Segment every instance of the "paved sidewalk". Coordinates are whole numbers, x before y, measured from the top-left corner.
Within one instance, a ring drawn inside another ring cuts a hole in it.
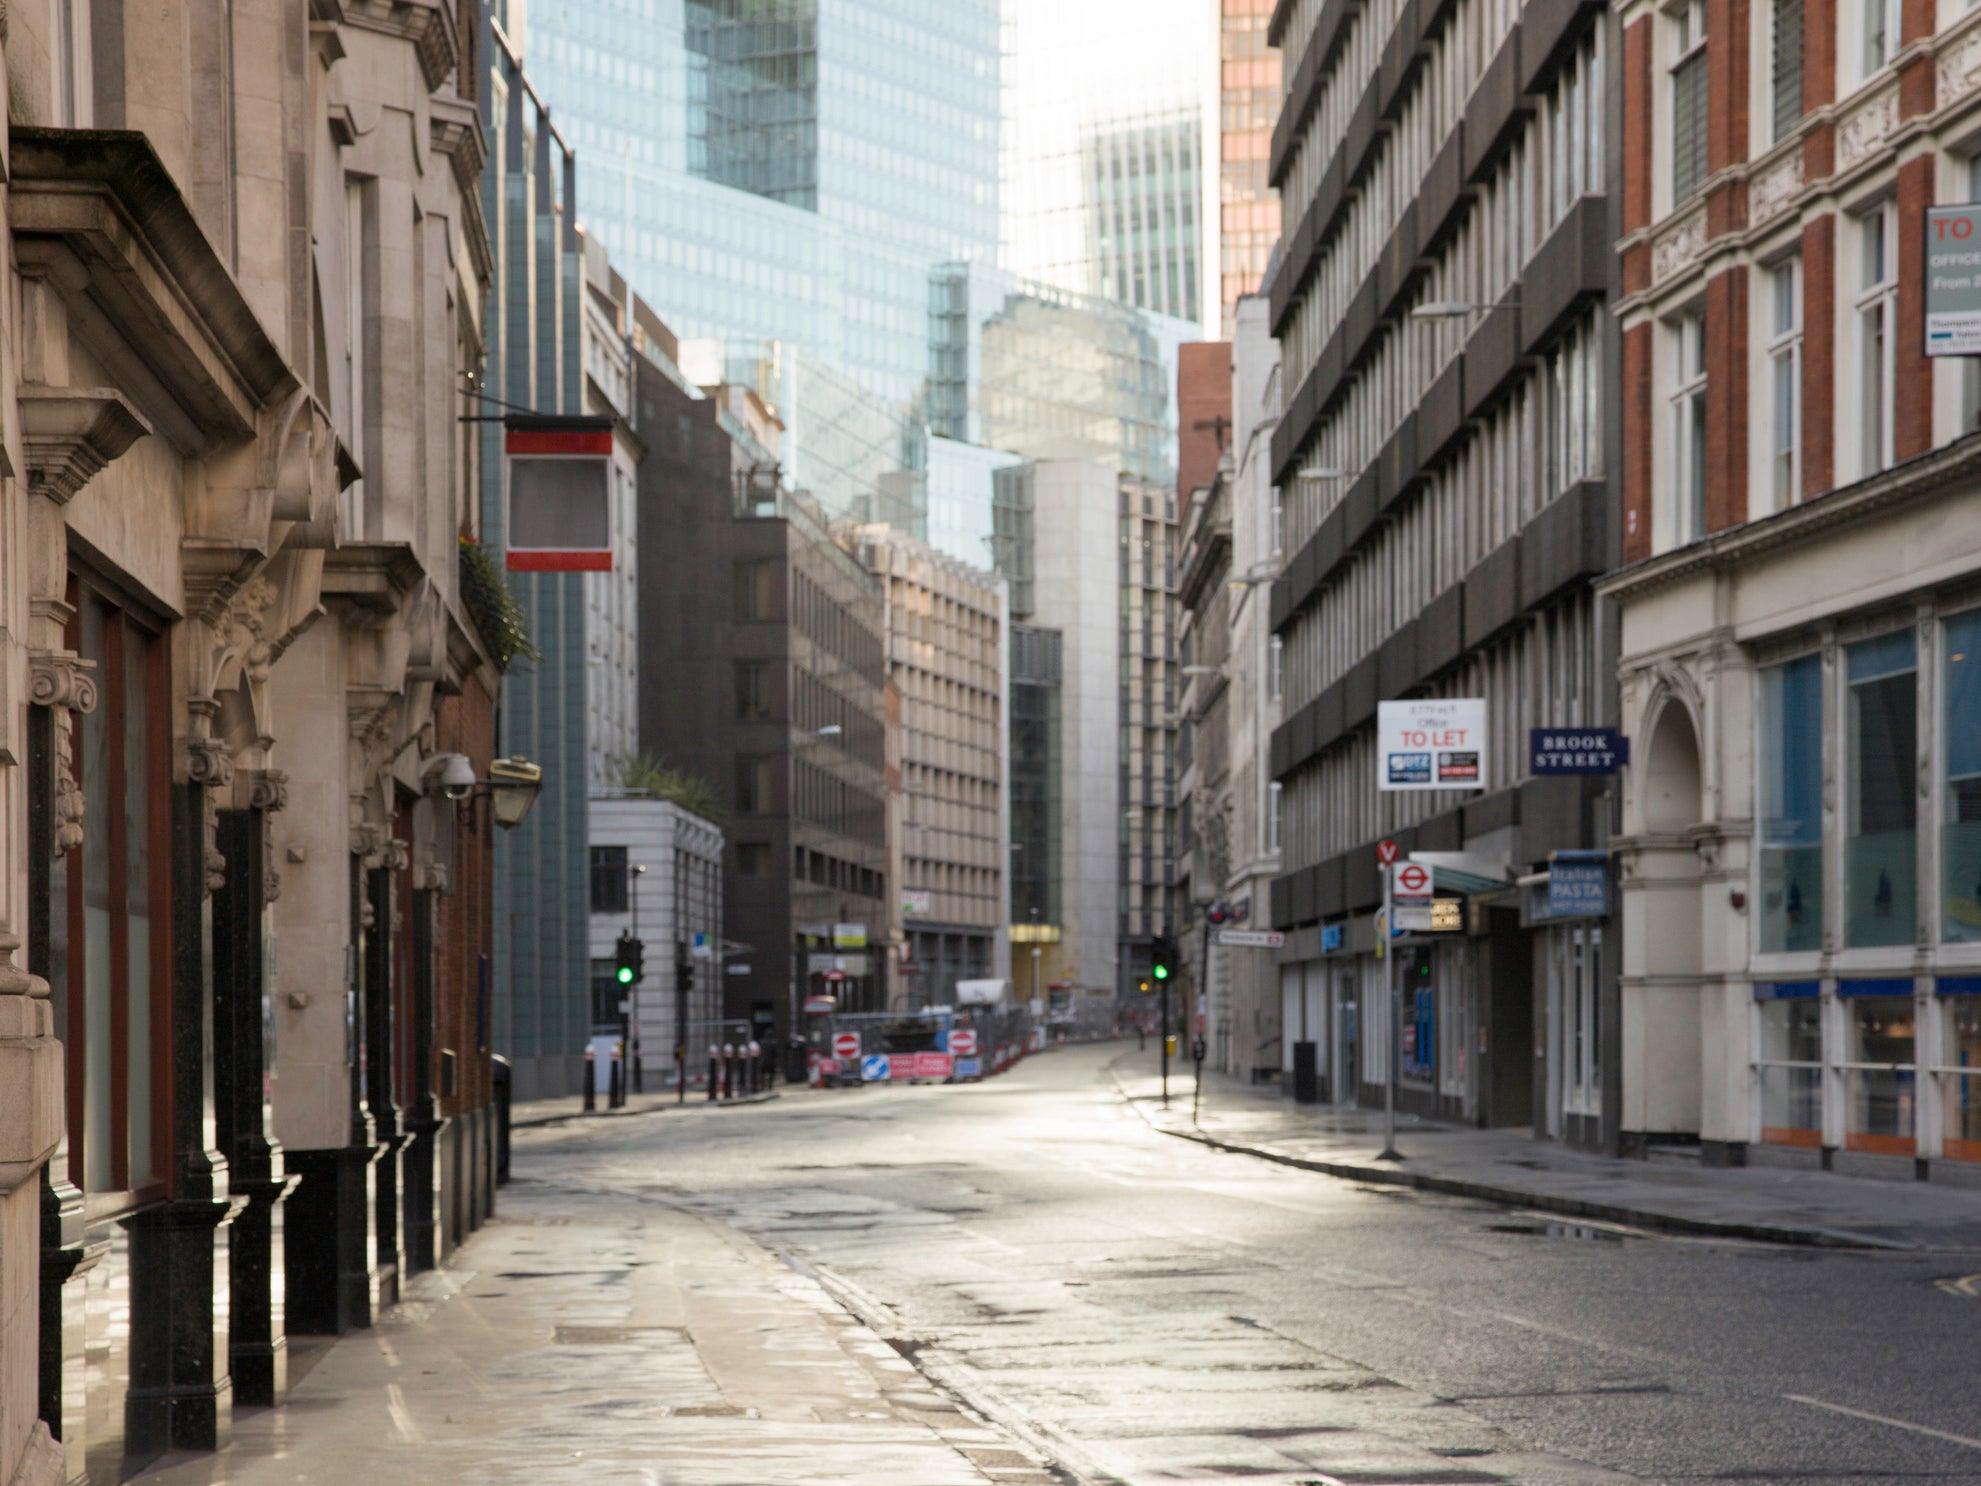
[[[1981,1250],[1981,1191],[1944,1184],[1891,1181],[1765,1166],[1718,1169],[1683,1161],[1610,1159],[1534,1140],[1527,1131],[1488,1131],[1399,1117],[1397,1144],[1405,1160],[1382,1162],[1382,1113],[1297,1105],[1274,1088],[1258,1088],[1206,1071],[1197,1126],[1191,1123],[1192,1064],[1173,1061],[1168,1112],[1159,1105],[1158,1053],[1126,1052],[1109,1070],[1129,1103],[1156,1129],[1215,1147],[1356,1180],[1402,1185],[1563,1215],[1685,1233],[1789,1243],[1939,1250]]]
[[[580,1095],[520,1102],[511,1106],[511,1128],[547,1125],[578,1119],[612,1118],[668,1111],[678,1107],[692,1110],[761,1104],[783,1097],[788,1087],[780,1084],[770,1091],[724,1100],[709,1101],[705,1093],[691,1088],[685,1103],[679,1102],[673,1090],[628,1095],[626,1103],[618,1109],[610,1109],[601,1095],[594,1111],[584,1111]]]
[[[802,1486],[885,1482],[932,1486],[1053,1486],[1057,1479],[1023,1446],[959,1407],[808,1278],[721,1224],[642,1197],[559,1186],[550,1171],[503,1189],[501,1216],[466,1243],[446,1267],[414,1278],[409,1297],[369,1331],[300,1348],[295,1362],[307,1371],[282,1407],[237,1413],[233,1443],[217,1455],[169,1457],[138,1476],[145,1486],[379,1486],[423,1482],[507,1486]]]

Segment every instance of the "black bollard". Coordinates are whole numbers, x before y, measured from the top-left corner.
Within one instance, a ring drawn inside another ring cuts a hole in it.
[[[584,1056],[584,1064],[581,1108],[585,1112],[594,1112],[596,1108],[595,1067],[595,1050],[587,1046]]]

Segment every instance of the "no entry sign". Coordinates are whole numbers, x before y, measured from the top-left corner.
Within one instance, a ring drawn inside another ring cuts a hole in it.
[[[976,1056],[978,1045],[976,1030],[965,1028],[956,1028],[951,1031],[948,1038],[948,1051],[958,1058],[967,1058]]]
[[[861,1044],[859,1034],[851,1032],[841,1032],[834,1035],[832,1044],[834,1056],[844,1059],[857,1059],[861,1054]]]

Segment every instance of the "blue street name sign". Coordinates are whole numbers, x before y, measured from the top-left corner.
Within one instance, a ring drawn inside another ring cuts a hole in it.
[[[1611,774],[1629,762],[1629,740],[1614,728],[1541,728],[1530,730],[1530,750],[1529,771],[1532,775]]]
[[[1548,880],[1548,917],[1601,917],[1607,913],[1608,860],[1605,852],[1560,852],[1550,860]]]

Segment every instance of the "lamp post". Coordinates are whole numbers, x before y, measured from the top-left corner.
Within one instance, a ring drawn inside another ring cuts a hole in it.
[[[643,1092],[643,1079],[637,1032],[635,1009],[639,983],[636,979],[627,989],[628,993],[620,1011],[621,1029],[622,1067],[626,1069],[635,1092]],[[638,879],[648,871],[644,864],[628,864],[630,931],[635,941],[640,939],[638,920]]]

